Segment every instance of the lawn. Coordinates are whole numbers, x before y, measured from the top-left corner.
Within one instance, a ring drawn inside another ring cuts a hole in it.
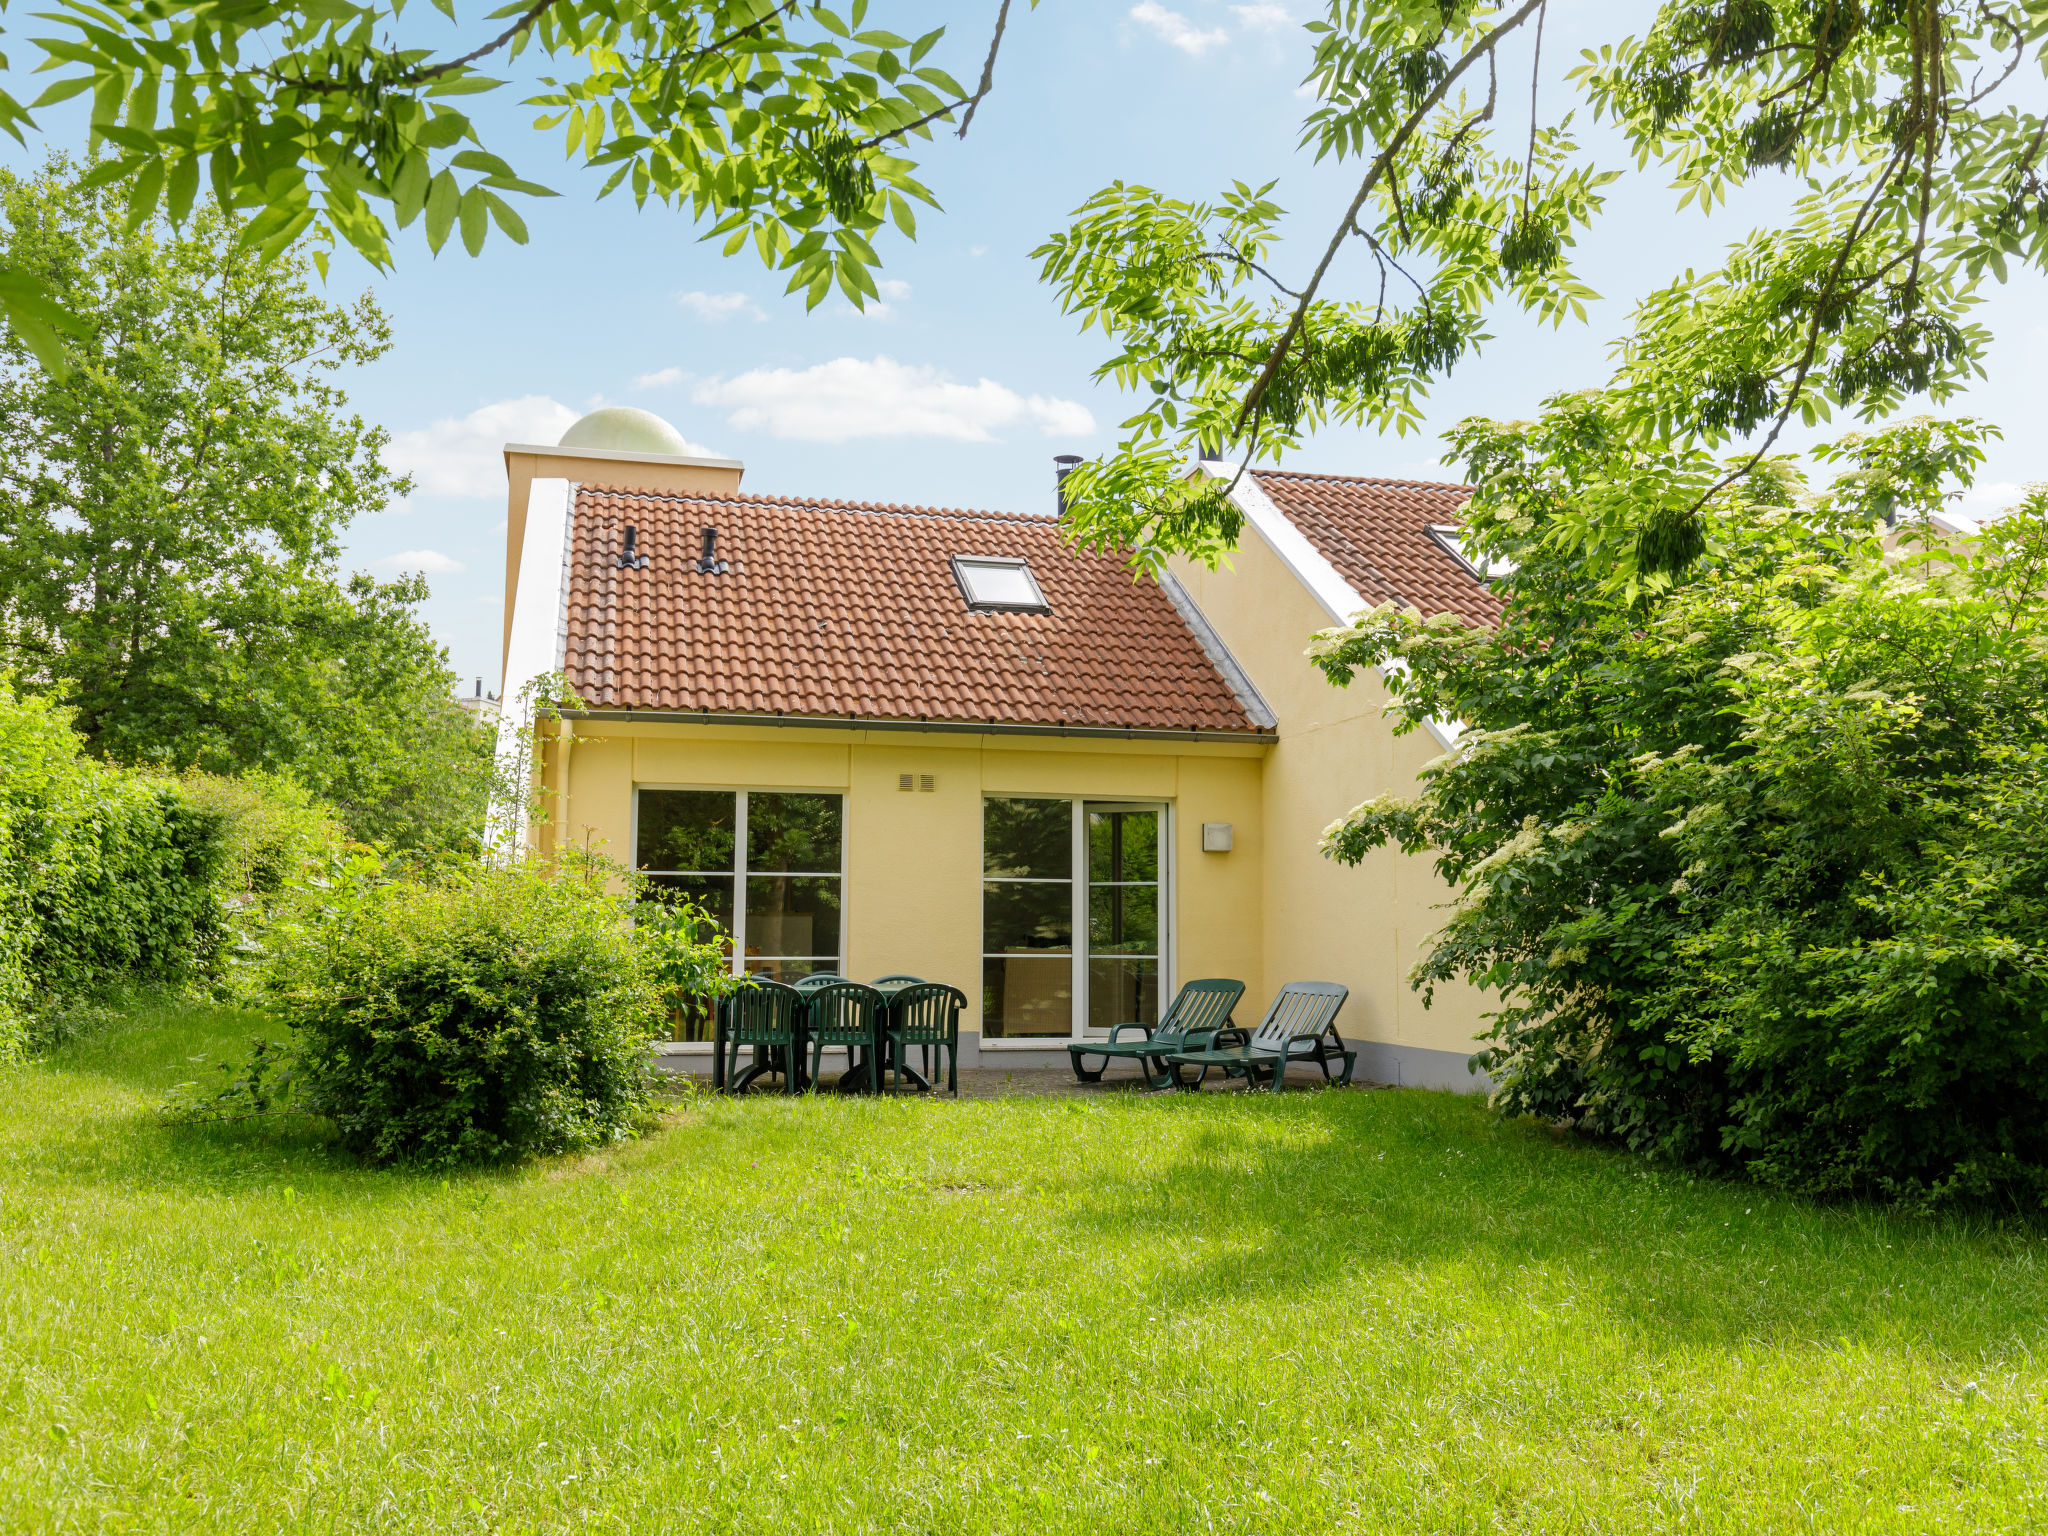
[[[1825,1209],[1690,1179],[1487,1116],[1478,1102],[1412,1091],[927,1102],[681,1101],[659,1135],[599,1156],[453,1179],[362,1171],[272,1127],[170,1129],[150,1113],[161,1089],[238,1050],[260,1019],[219,1012],[155,1014],[0,1081],[0,1530],[417,1531],[2017,1531],[2048,1525],[2041,1348],[2048,1311],[2039,1232]]]

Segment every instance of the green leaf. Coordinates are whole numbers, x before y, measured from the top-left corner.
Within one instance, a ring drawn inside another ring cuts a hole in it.
[[[473,187],[462,195],[459,206],[459,218],[463,243],[471,257],[480,254],[486,238],[488,226],[488,211],[485,199],[491,196],[480,188]]]
[[[147,163],[130,188],[128,199],[127,226],[131,231],[139,229],[154,213],[165,183],[165,172],[162,160],[152,160]]]
[[[51,84],[30,104],[32,109],[52,105],[92,89],[94,82],[90,75],[64,78]]]
[[[408,227],[423,209],[432,180],[427,155],[416,151],[406,155],[393,182],[393,203],[399,227]]]
[[[501,198],[489,191],[481,191],[481,195],[496,223],[515,243],[523,245],[528,242],[527,227],[514,209]],[[478,245],[482,244],[480,235]]]
[[[461,202],[461,194],[452,172],[444,169],[433,178],[425,202],[425,231],[430,250],[436,254],[442,248],[454,224]]]
[[[499,157],[480,150],[464,150],[453,156],[450,163],[457,168],[477,171],[496,176],[513,177],[515,173],[510,165]]]
[[[166,211],[172,225],[182,227],[190,213],[196,194],[199,176],[199,158],[195,155],[186,153],[172,163],[167,182],[168,201]]]

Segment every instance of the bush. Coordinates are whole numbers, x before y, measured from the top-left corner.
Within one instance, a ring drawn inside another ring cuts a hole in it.
[[[663,1015],[659,985],[631,929],[632,897],[534,862],[496,869],[446,870],[435,881],[388,877],[373,858],[362,854],[317,909],[286,916],[273,931],[268,976],[272,1010],[293,1032],[298,1104],[332,1120],[344,1145],[369,1161],[443,1167],[583,1149],[627,1134],[651,1089],[650,1045]]]
[[[126,982],[182,984],[203,975],[218,955],[224,934],[216,884],[224,864],[217,817],[188,802],[171,780],[107,767],[84,757],[66,711],[43,700],[21,697],[0,679],[0,1057],[16,1054],[31,1042],[35,1018],[75,1012],[74,1003]]]
[[[181,779],[109,766],[85,756],[67,710],[43,698],[21,696],[0,679],[0,1058],[76,1036],[104,1014],[103,999],[132,989],[210,985],[222,980],[227,954],[282,892],[339,847],[334,821],[302,789],[274,777],[223,779],[194,774]]]
[[[1362,663],[1402,663],[1389,679],[1411,728],[1426,717],[1467,722],[1460,747],[1426,769],[1419,798],[1368,803],[1329,830],[1326,851],[1352,863],[1383,842],[1432,853],[1459,897],[1416,974],[1418,985],[1463,976],[1503,999],[1481,1062],[1497,1080],[1496,1104],[1672,1158],[1813,1195],[1867,1195],[1919,1204],[1992,1200],[2048,1210],[2048,711],[2048,493],[2039,493],[1969,544],[1916,549],[1912,516],[1939,506],[1945,475],[1968,461],[1969,429],[1916,421],[1842,445],[1856,467],[1824,495],[1802,495],[1783,464],[1754,501],[1711,518],[1708,555],[1670,587],[1607,581],[1580,535],[1592,508],[1662,482],[1584,448],[1600,435],[1570,431],[1578,404],[1537,426],[1466,430],[1485,483],[1472,508],[1482,541],[1517,560],[1504,623],[1493,633],[1383,608],[1319,639],[1317,655],[1339,682]],[[1903,542],[1880,518],[1905,514]]]

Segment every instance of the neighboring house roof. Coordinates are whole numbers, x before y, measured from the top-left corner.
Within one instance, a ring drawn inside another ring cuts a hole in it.
[[[1119,558],[1077,551],[1062,539],[1055,519],[760,495],[693,496],[578,486],[566,551],[561,668],[589,708],[1154,731],[1262,733],[1168,593],[1152,580],[1135,580]],[[1051,612],[971,611],[951,566],[956,554],[1028,559]],[[701,529],[715,527],[723,574],[698,573]],[[623,530],[633,525],[645,568],[620,568]]]
[[[1457,525],[1473,488],[1462,485],[1254,469],[1251,473],[1260,489],[1370,607],[1389,600],[1419,609],[1426,617],[1449,611],[1477,625],[1498,624],[1503,606],[1491,588],[1429,533],[1432,526]]]

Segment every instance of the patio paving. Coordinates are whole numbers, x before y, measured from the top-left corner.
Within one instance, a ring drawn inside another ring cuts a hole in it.
[[[1019,1097],[1082,1096],[1148,1092],[1137,1075],[1113,1076],[1099,1083],[1081,1083],[1066,1069],[1031,1068],[1027,1069],[964,1069],[958,1075],[960,1100],[982,1100]],[[1298,1077],[1291,1073],[1283,1092],[1319,1091],[1324,1087],[1320,1074],[1310,1071]],[[1200,1092],[1244,1092],[1241,1080],[1226,1080],[1212,1076]],[[1371,1091],[1395,1086],[1361,1079],[1350,1085],[1354,1091]],[[779,1082],[753,1089],[752,1093],[770,1097],[780,1093]],[[829,1071],[825,1079],[829,1087],[831,1076]]]

